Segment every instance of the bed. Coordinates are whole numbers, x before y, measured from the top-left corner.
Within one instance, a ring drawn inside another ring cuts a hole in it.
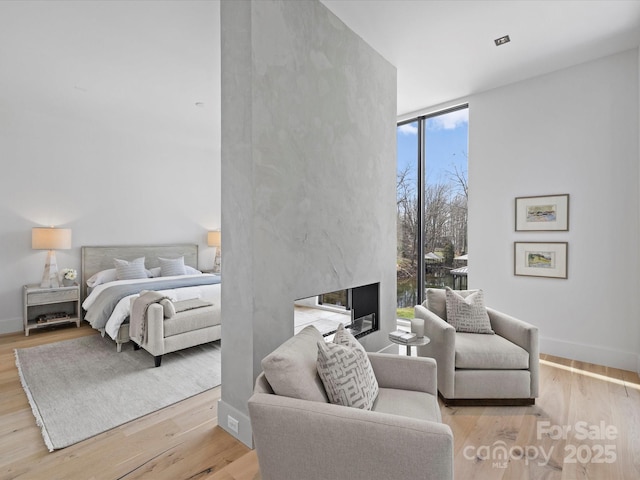
[[[81,299],[83,318],[94,328],[113,339],[119,353],[123,344],[129,341],[129,325],[128,321],[131,299],[139,295],[141,290],[155,290],[161,292],[173,301],[200,298],[215,305],[215,315],[220,315],[220,296],[221,284],[219,275],[205,274],[197,270],[198,256],[198,246],[189,244],[175,244],[177,245],[99,246],[82,246],[81,283]],[[142,278],[117,279],[114,259],[119,259],[118,274],[131,267],[135,271],[140,268],[141,257],[146,275]],[[172,275],[171,268],[180,264],[181,257],[184,263],[184,274]]]

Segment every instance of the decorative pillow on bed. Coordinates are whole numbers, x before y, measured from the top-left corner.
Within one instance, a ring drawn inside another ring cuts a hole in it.
[[[186,275],[185,265],[184,264],[184,257],[179,257],[174,259],[170,259],[158,257],[160,264],[160,276],[171,276]]]
[[[116,280],[122,280],[135,279],[148,278],[147,271],[144,264],[145,257],[141,257],[129,262],[129,261],[118,259],[114,259],[114,263],[116,272]]]

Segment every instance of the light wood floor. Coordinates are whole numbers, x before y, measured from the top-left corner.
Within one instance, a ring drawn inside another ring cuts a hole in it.
[[[85,324],[79,328],[65,327],[54,330],[32,332],[28,338],[21,334],[0,336],[0,479],[51,480],[133,479],[172,480],[190,479],[207,480],[259,479],[257,461],[251,450],[217,426],[217,403],[221,391],[218,387],[67,448],[49,453],[44,443],[21,385],[15,361],[14,350],[98,333]]]
[[[611,480],[640,478],[640,378],[634,373],[542,355],[541,361],[540,397],[534,407],[476,407],[442,408],[443,419],[454,431],[455,479],[518,479],[573,480],[582,479]],[[256,454],[217,426],[217,402],[221,391],[219,387],[75,445],[52,453],[47,451],[19,380],[13,350],[97,333],[86,325],[79,328],[68,327],[33,333],[27,338],[20,334],[0,336],[0,479],[54,480],[130,479],[205,480],[260,480]],[[610,439],[579,439],[581,421],[588,427],[609,428]],[[553,439],[554,427],[571,426],[564,439]],[[508,459],[490,458],[504,451],[499,447],[506,449]],[[550,453],[549,462],[542,459]]]

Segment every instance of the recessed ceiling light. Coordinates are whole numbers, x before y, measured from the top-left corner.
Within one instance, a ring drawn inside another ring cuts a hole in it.
[[[496,46],[500,46],[509,42],[510,42],[510,40],[509,35],[505,35],[505,36],[498,38],[494,40]]]

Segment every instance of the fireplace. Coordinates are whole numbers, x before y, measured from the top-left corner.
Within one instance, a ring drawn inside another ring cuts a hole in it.
[[[313,325],[325,336],[333,335],[341,322],[357,339],[379,330],[379,283],[365,285],[319,294],[294,301],[294,329],[296,334],[308,325]]]

